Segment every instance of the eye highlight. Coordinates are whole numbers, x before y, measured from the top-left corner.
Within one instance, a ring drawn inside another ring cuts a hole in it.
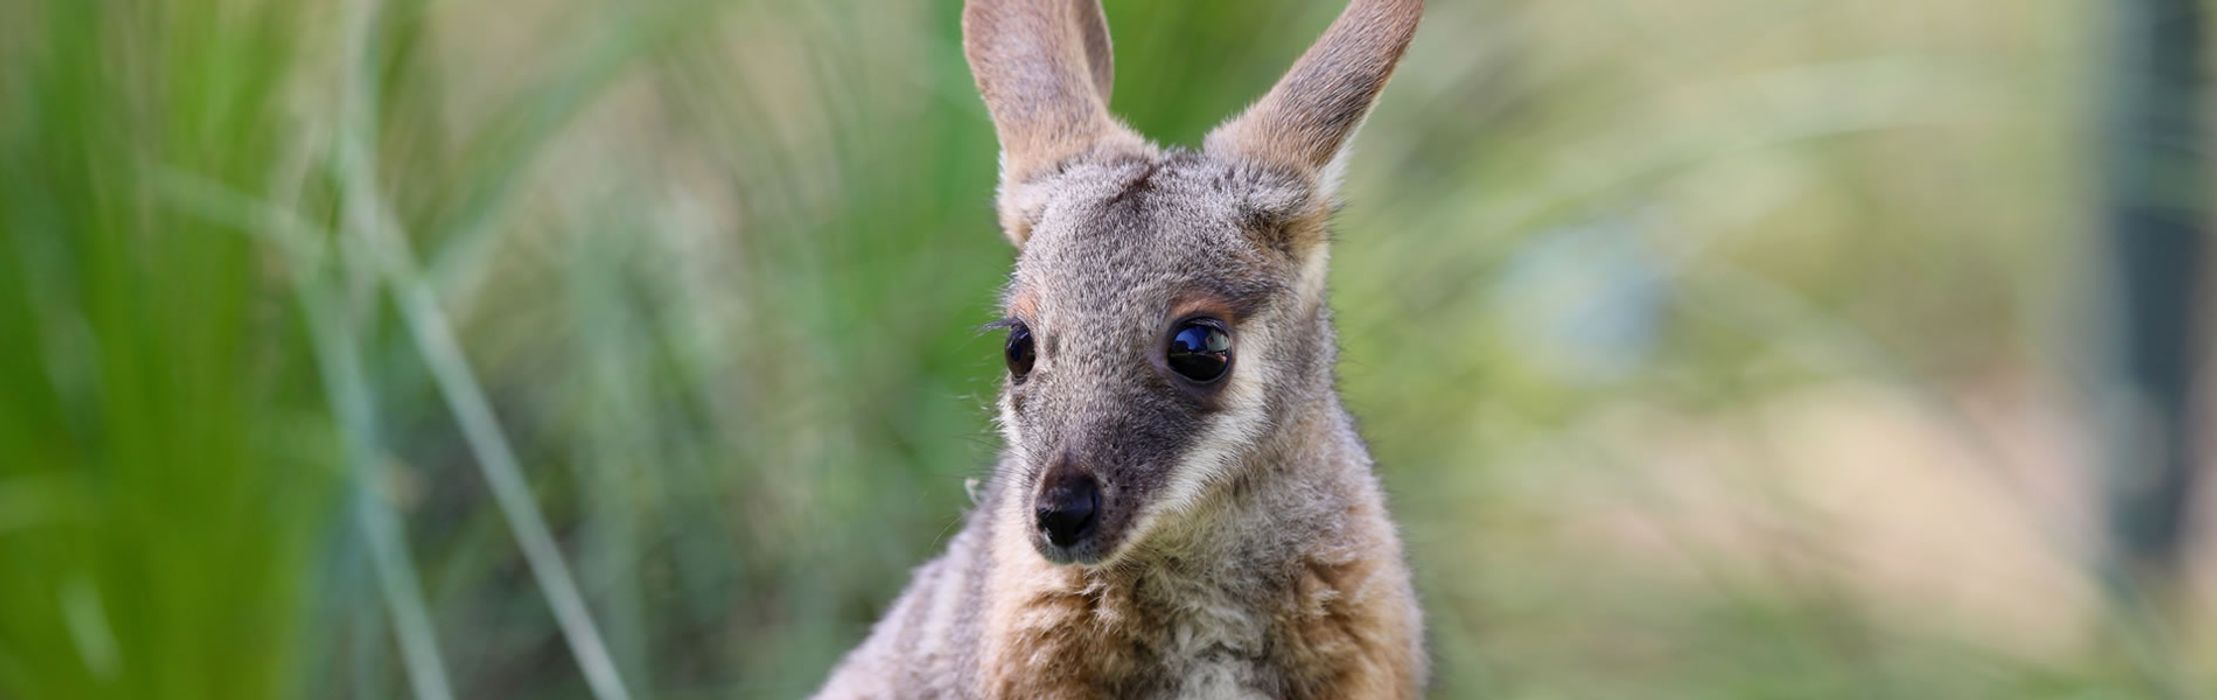
[[[1022,382],[1030,372],[1036,359],[1033,339],[1028,327],[1020,322],[1010,322],[1009,332],[1004,349],[1005,360],[1011,377],[1016,382]]]
[[[1212,383],[1227,374],[1231,361],[1231,337],[1221,321],[1208,318],[1198,318],[1182,322],[1172,333],[1165,351],[1165,363],[1172,371],[1192,382],[1203,384]]]

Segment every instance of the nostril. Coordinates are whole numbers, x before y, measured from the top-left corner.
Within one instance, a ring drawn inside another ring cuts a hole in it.
[[[1066,548],[1090,533],[1100,507],[1100,495],[1098,485],[1089,475],[1073,474],[1051,481],[1041,495],[1035,509],[1036,524],[1053,545]]]

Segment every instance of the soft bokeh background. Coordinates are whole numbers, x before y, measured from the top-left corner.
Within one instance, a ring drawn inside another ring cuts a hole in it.
[[[958,50],[958,0],[17,0],[0,4],[0,698],[770,698],[805,696],[953,528],[996,444],[986,410],[999,379],[999,336],[979,332],[1013,255],[992,224],[993,136]],[[2103,344],[2099,179],[2111,5],[2090,0],[1434,0],[1413,50],[1357,144],[1331,276],[1345,350],[1342,387],[1373,446],[1427,604],[1438,696],[1517,698],[2191,698],[2217,688],[2208,556],[2193,538],[2165,573],[2104,586]],[[1185,145],[1262,92],[1341,7],[1335,0],[1109,0],[1118,64],[1114,109],[1159,141]]]

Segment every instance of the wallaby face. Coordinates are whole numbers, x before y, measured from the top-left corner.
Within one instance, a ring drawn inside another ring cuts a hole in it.
[[[1003,143],[1000,213],[1004,229],[1022,251],[1004,305],[1009,375],[1001,402],[1001,427],[1021,473],[1014,485],[1031,500],[1033,544],[1051,562],[1090,564],[1108,561],[1158,527],[1173,527],[1215,487],[1238,479],[1239,458],[1275,425],[1272,398],[1328,388],[1331,337],[1323,312],[1324,222],[1332,206],[1333,163],[1383,85],[1415,26],[1420,4],[1413,0],[1358,1],[1276,89],[1247,113],[1215,131],[1201,152],[1165,151],[1146,143],[1110,117],[1105,107],[1112,73],[1106,30],[1096,0],[973,0],[965,11],[966,51]]]
[[[1001,143],[1000,223],[1019,253],[1002,305],[1007,369],[998,421],[1007,446],[944,555],[916,570],[908,587],[824,686],[821,698],[953,697],[982,698],[1187,697],[1416,698],[1427,674],[1417,599],[1369,457],[1333,388],[1334,342],[1323,290],[1336,163],[1415,31],[1422,0],[1355,0],[1274,89],[1191,151],[1151,145],[1109,115],[1110,45],[1098,0],[968,0],[963,14],[964,48]]]
[[[1307,230],[1326,210],[1319,192],[1298,177],[1191,153],[1108,153],[1012,188],[1029,228],[1004,305],[1009,370],[1001,403],[1001,426],[1020,475],[1013,484],[1032,500],[1034,547],[1053,562],[1090,564],[1112,559],[1128,544],[1143,541],[1152,529],[1173,524],[1215,487],[1239,476],[1232,471],[1274,420],[1269,401],[1324,371],[1329,339],[1321,326],[1322,239]]]

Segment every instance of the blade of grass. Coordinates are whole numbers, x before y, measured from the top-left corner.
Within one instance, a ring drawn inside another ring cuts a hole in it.
[[[357,0],[347,4],[346,73],[341,79],[341,127],[334,148],[346,236],[356,242],[394,297],[400,315],[457,423],[524,555],[593,694],[601,700],[627,700],[629,696],[580,591],[521,470],[518,461],[439,304],[432,281],[422,275],[377,188],[371,146],[377,132],[369,117],[374,114],[374,58],[369,51],[379,0]]]
[[[325,382],[327,403],[339,425],[349,474],[353,510],[371,553],[370,561],[402,655],[404,671],[418,700],[449,700],[453,696],[424,599],[420,579],[398,515],[381,494],[381,486],[391,480],[376,444],[381,432],[376,419],[374,389],[359,350],[365,344],[354,329],[360,314],[349,313],[336,294],[323,235],[291,210],[261,201],[185,173],[169,171],[157,179],[158,190],[174,207],[255,235],[278,249],[298,276],[295,283],[300,308],[308,323],[311,348]]]

